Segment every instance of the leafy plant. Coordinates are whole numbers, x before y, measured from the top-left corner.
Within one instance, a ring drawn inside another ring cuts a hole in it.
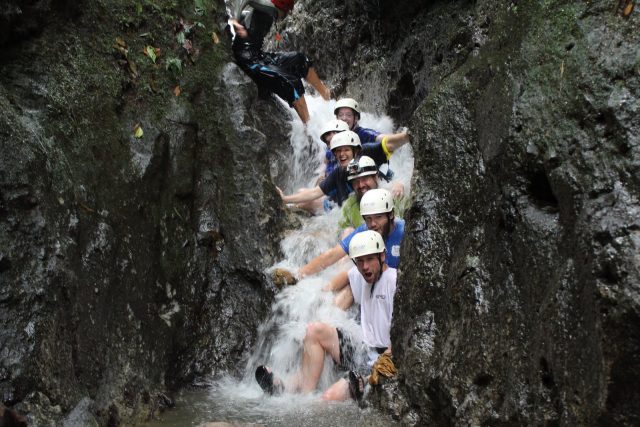
[[[183,68],[182,62],[179,58],[173,57],[167,59],[166,64],[166,69],[177,73],[181,73]]]
[[[200,16],[203,16],[206,12],[206,8],[204,4],[204,0],[194,0],[194,9],[196,14]]]
[[[154,48],[153,46],[147,45],[143,52],[147,56],[151,59],[154,64],[156,63],[157,57],[158,57],[160,53],[160,49],[158,48]]]

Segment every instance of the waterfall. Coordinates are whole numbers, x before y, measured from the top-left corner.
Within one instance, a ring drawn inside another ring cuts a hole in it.
[[[349,268],[354,264],[346,258],[315,276],[301,280],[297,285],[286,287],[279,292],[268,316],[258,333],[259,337],[254,352],[248,356],[243,381],[236,386],[242,387],[241,393],[247,393],[250,389],[253,397],[263,395],[254,378],[255,368],[262,364],[270,366],[276,374],[285,380],[295,374],[299,368],[306,325],[311,322],[325,322],[340,328],[355,337],[361,336],[361,329],[355,319],[356,309],[345,312],[333,306],[333,293],[322,291],[322,287],[338,272]],[[291,150],[290,179],[282,183],[277,183],[287,194],[303,187],[313,187],[323,172],[324,144],[320,139],[320,131],[324,123],[334,117],[333,113],[335,101],[324,101],[320,96],[307,96],[307,102],[312,118],[306,127],[299,121],[294,110],[289,108],[291,119],[291,131],[290,140]],[[312,217],[305,221],[301,229],[290,232],[280,243],[284,259],[272,268],[281,267],[294,271],[314,257],[336,245],[341,231],[337,226],[341,213],[339,207],[326,214]],[[391,167],[395,174],[394,178],[402,181],[408,194],[413,164],[413,155],[410,145],[404,145],[391,156]],[[362,112],[360,124],[386,133],[394,133],[394,124],[389,117]],[[315,399],[318,399],[320,393],[339,378],[333,368],[334,362],[327,356]],[[300,405],[299,399],[307,400],[315,398],[308,396],[289,396],[283,399],[287,404]],[[228,392],[233,383],[228,383],[224,385]]]
[[[352,401],[327,403],[320,400],[320,394],[343,374],[335,370],[333,361],[327,355],[317,391],[308,395],[285,393],[279,396],[267,396],[253,378],[256,367],[263,364],[270,366],[277,375],[286,381],[297,373],[300,366],[303,340],[307,324],[311,322],[325,322],[340,328],[353,337],[361,337],[361,329],[355,318],[360,311],[355,307],[346,312],[334,307],[332,293],[322,291],[322,287],[339,271],[346,270],[354,264],[346,257],[335,265],[316,275],[303,279],[296,285],[283,288],[276,296],[268,317],[261,326],[255,348],[246,358],[243,378],[239,380],[228,376],[212,379],[206,396],[186,397],[189,414],[175,415],[181,420],[172,422],[186,424],[185,419],[201,422],[221,419],[275,425],[289,424],[293,425],[328,426],[351,424],[361,424],[385,426],[391,425],[390,421],[379,414],[371,415],[371,410],[360,410]],[[313,187],[323,172],[324,146],[320,139],[320,129],[325,122],[333,118],[335,101],[324,101],[321,97],[307,95],[307,103],[312,117],[305,129],[294,110],[284,105],[290,111],[291,121],[289,175],[284,182],[275,182],[288,194],[302,187]],[[268,275],[273,268],[280,267],[295,270],[313,258],[338,243],[340,231],[337,224],[342,213],[338,207],[330,212],[305,219],[301,228],[288,233],[281,243],[284,259],[267,270]],[[396,151],[390,159],[396,178],[405,183],[407,193],[413,167],[413,155],[409,145]],[[389,117],[363,112],[360,124],[387,133],[394,132],[394,125]],[[168,418],[163,425],[172,425]]]

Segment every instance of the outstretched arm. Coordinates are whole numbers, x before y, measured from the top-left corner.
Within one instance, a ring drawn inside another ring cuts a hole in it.
[[[393,152],[405,144],[410,142],[410,138],[408,132],[401,132],[393,134],[381,134],[376,137],[376,142],[385,141],[386,148],[389,152]]]
[[[304,189],[294,194],[290,195],[285,195],[279,187],[276,188],[284,203],[299,203],[311,201],[315,200],[323,196],[324,194],[319,186],[309,189]]]
[[[298,272],[298,278],[301,279],[309,275],[315,274],[332,265],[342,258],[346,254],[340,244],[339,244],[326,251],[314,258],[307,264],[300,268]]]

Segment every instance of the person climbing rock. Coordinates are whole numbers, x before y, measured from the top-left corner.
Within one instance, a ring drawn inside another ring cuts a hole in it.
[[[291,195],[285,195],[280,188],[276,187],[284,203],[299,203],[313,201],[327,194],[334,203],[341,206],[353,190],[347,180],[347,166],[352,159],[365,155],[372,158],[377,166],[387,163],[391,154],[409,140],[391,142],[385,141],[362,145],[357,134],[352,131],[343,131],[332,137],[330,147],[340,166],[334,169],[318,186],[308,189],[303,189]]]
[[[269,93],[274,93],[287,102],[296,111],[302,122],[306,124],[310,118],[304,94],[305,90],[301,79],[306,79],[325,100],[330,100],[330,91],[320,79],[315,70],[311,59],[302,52],[265,52],[262,48],[264,39],[269,32],[274,22],[279,19],[283,19],[294,7],[294,0],[247,0],[246,9],[242,11],[241,16],[230,20],[235,34],[233,39],[232,48],[235,60],[239,67],[258,85],[259,93],[263,96]]]
[[[285,381],[275,376],[271,369],[263,365],[257,368],[255,374],[256,380],[264,391],[270,394],[279,394],[283,392],[295,392],[308,393],[316,390],[324,365],[325,356],[329,354],[336,365],[350,372],[323,392],[322,400],[345,400],[350,397],[358,401],[363,397],[365,385],[363,375],[369,372],[380,354],[391,354],[390,330],[393,311],[393,301],[396,289],[397,271],[387,265],[385,244],[382,237],[378,232],[370,230],[355,234],[349,243],[349,253],[355,265],[348,273],[348,283],[352,291],[356,303],[360,304],[360,318],[362,333],[362,342],[330,324],[318,322],[307,325],[303,345],[304,349],[300,368],[297,374],[289,381]]]
[[[387,250],[386,260],[390,267],[397,268],[400,260],[400,247],[404,234],[404,221],[394,216],[394,204],[391,192],[385,189],[371,189],[364,194],[360,203],[360,210],[364,223],[343,239],[337,245],[314,258],[302,267],[295,274],[284,269],[278,269],[273,273],[274,279],[276,274],[287,277],[286,284],[291,285],[307,276],[315,274],[331,266],[347,255],[350,241],[357,233],[367,230],[372,230],[380,233],[383,237]],[[330,290],[338,290],[338,287]]]

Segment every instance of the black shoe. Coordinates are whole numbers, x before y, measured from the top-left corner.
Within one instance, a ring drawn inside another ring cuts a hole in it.
[[[350,371],[348,375],[349,387],[350,394],[352,399],[353,399],[357,402],[361,401],[364,394],[365,385],[363,377],[355,371]]]
[[[256,369],[255,373],[255,377],[262,390],[270,395],[278,395],[282,393],[284,388],[280,381],[274,381],[274,374],[266,366],[262,365]]]

